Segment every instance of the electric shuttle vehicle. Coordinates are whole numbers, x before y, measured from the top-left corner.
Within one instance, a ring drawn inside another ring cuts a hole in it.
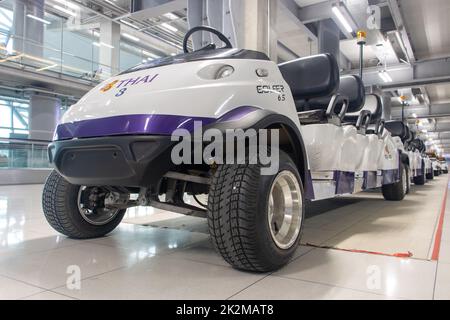
[[[141,64],[102,83],[88,93],[65,113],[49,147],[49,158],[55,169],[47,179],[43,193],[43,210],[50,225],[62,234],[79,239],[101,237],[115,229],[122,219],[127,208],[135,206],[150,206],[183,214],[207,218],[212,243],[225,260],[237,269],[261,272],[275,270],[286,264],[294,254],[300,241],[304,219],[305,202],[326,199],[380,187],[386,200],[401,201],[409,189],[410,160],[408,152],[398,146],[395,138],[402,136],[404,128],[397,124],[387,131],[382,116],[382,100],[376,95],[365,95],[363,81],[357,76],[340,76],[337,62],[333,56],[326,54],[302,58],[277,65],[264,54],[249,50],[233,49],[228,39],[215,29],[203,26],[190,29],[184,41],[184,53]],[[184,163],[173,163],[173,150],[181,141],[181,135],[174,138],[174,132],[181,130],[193,145],[199,122],[203,131],[213,129],[226,137],[226,133],[237,129],[276,132],[278,141],[274,149],[268,140],[258,143],[258,147],[278,156],[277,172],[262,174],[268,165],[259,161],[251,162],[249,158],[240,161],[222,163],[220,154],[210,161],[188,161],[196,156],[183,153]],[[212,44],[193,52],[188,51],[188,40],[194,32],[214,33],[226,46],[219,48]],[[199,204],[186,203],[186,195],[194,196]],[[197,199],[198,195],[207,195],[207,203]]]

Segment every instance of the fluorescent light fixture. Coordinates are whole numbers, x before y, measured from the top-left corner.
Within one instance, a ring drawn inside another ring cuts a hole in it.
[[[163,16],[171,20],[176,20],[180,18],[176,15],[172,13],[165,13],[167,14],[163,14]]]
[[[351,33],[353,32],[353,28],[351,27],[349,23],[344,16],[338,7],[339,6],[333,6],[332,9],[332,11],[338,19],[343,26],[347,32]]]
[[[176,56],[178,54],[175,53],[171,53],[171,56]]]
[[[72,11],[62,7],[58,5],[54,5],[53,7],[58,10],[74,17],[78,16],[76,15],[78,14]]]
[[[44,19],[38,17],[31,14],[27,14],[27,18],[28,17],[30,18],[38,21],[48,25],[52,23],[51,22]]]
[[[119,21],[126,25],[131,27],[135,29],[139,29],[139,27],[123,19],[120,19]]]
[[[418,117],[416,113],[413,113],[412,116],[413,118],[417,118]]]
[[[98,47],[102,46],[107,47],[112,49],[115,47],[113,46],[103,42],[93,42],[93,45]]]
[[[136,42],[139,42],[140,40],[139,38],[130,34],[126,33],[122,33],[122,36]]]
[[[149,52],[145,50],[144,50],[141,52],[145,55],[154,59],[160,58],[161,57],[157,55]]]
[[[72,2],[65,0],[54,0],[54,1],[62,4],[68,7],[68,8],[75,9],[79,9],[79,6],[75,4],[72,3]]]
[[[53,64],[55,65],[52,65],[35,70],[38,72],[50,69],[58,66],[58,64]]]
[[[381,79],[386,83],[392,82],[393,80],[386,70],[382,70],[384,71],[379,71],[379,73],[378,74]]]
[[[161,26],[162,27],[168,30],[173,32],[177,32],[178,30],[178,29],[171,25],[167,23],[162,23]]]

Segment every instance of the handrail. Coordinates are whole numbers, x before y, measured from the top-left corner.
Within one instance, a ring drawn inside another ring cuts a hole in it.
[[[13,143],[30,144],[43,145],[47,146],[47,145],[52,142],[48,140],[27,139],[17,138],[0,138],[0,142]]]

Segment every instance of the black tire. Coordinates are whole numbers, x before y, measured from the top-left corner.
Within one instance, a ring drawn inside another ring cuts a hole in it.
[[[220,165],[214,175],[208,199],[208,225],[213,244],[218,253],[233,267],[242,270],[256,272],[266,272],[276,270],[288,263],[296,250],[300,241],[304,216],[304,194],[302,181],[295,164],[287,154],[280,150],[279,174],[270,176],[261,175],[261,166],[244,164],[240,165]],[[277,245],[272,237],[268,220],[269,215],[268,202],[272,184],[281,172],[288,171],[296,176],[299,187],[299,197],[301,197],[300,221],[300,228],[296,239],[289,248],[282,249]]]
[[[426,179],[429,180],[433,180],[434,178],[434,170],[431,170],[431,172],[427,174],[426,175]]]
[[[425,185],[426,181],[426,178],[425,165],[426,164],[422,163],[422,174],[419,176],[414,177],[414,179],[413,180],[415,185]]]
[[[42,205],[45,217],[51,226],[57,231],[71,238],[78,239],[86,239],[102,237],[115,229],[121,221],[126,211],[127,210],[119,210],[115,215],[113,219],[107,223],[102,225],[95,225],[88,222],[81,215],[78,205],[78,194],[81,187],[68,183],[57,171],[52,171],[46,181],[43,192],[42,201]]]
[[[409,165],[405,164],[404,164],[406,171],[407,186],[406,191],[406,195],[410,193],[411,189],[411,179],[412,181],[410,174],[410,170]]]
[[[402,163],[400,163],[400,172],[403,174],[400,174],[400,180],[397,182],[393,184],[385,185],[382,186],[382,193],[384,197],[385,200],[390,201],[402,201],[405,197],[407,189],[407,187],[404,187],[404,182],[406,178],[407,180],[408,174],[406,170],[406,166]]]

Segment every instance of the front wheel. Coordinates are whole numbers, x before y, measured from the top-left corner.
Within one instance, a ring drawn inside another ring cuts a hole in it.
[[[278,173],[274,175],[261,175],[262,166],[245,164],[237,165],[220,165],[214,175],[208,200],[208,222],[210,234],[215,248],[229,264],[238,269],[256,272],[266,272],[278,269],[287,263],[291,259],[299,244],[304,217],[304,193],[301,179],[295,164],[287,154],[280,150],[279,167]]]
[[[71,238],[80,239],[85,239],[101,237],[113,231],[121,221],[124,215],[126,210],[105,208],[104,201],[108,191],[100,187],[84,187],[71,184],[67,181],[57,172],[53,171],[48,177],[43,190],[42,203],[44,214],[50,225],[57,231]]]
[[[385,200],[392,201],[400,201],[404,199],[408,191],[408,179],[407,166],[400,162],[400,179],[397,183],[382,186],[382,193]]]

